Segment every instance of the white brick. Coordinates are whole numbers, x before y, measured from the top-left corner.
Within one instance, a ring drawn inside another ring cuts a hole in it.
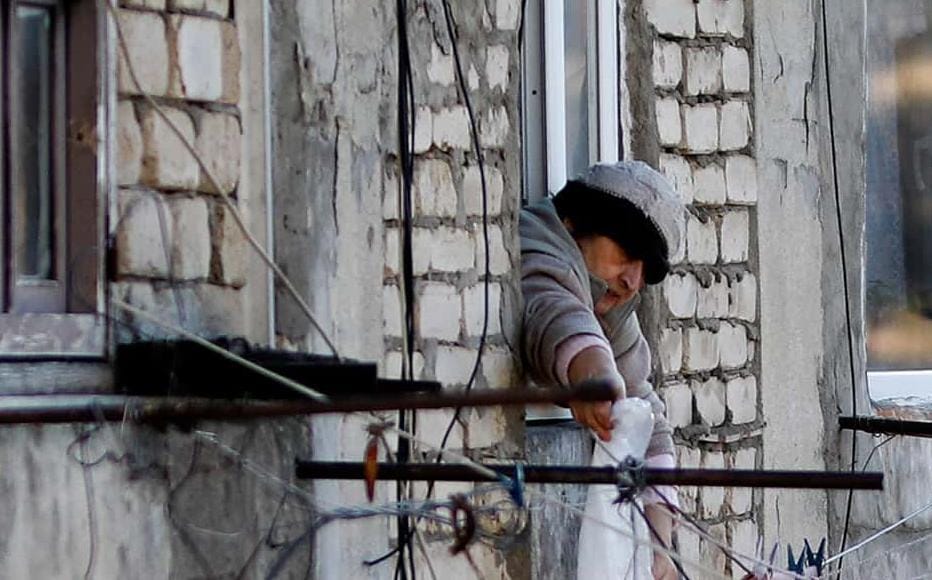
[[[488,47],[486,57],[486,78],[490,88],[493,89],[499,88],[506,91],[508,87],[510,65],[510,51],[506,45],[496,45]]]
[[[718,205],[723,205],[726,200],[726,193],[725,174],[723,168],[717,164],[713,163],[704,167],[696,167],[693,173],[694,193],[694,199],[696,203]]]
[[[402,367],[404,356],[400,351],[388,351],[381,362],[381,369],[379,375],[388,378],[401,378]],[[413,356],[413,378],[418,379],[423,377],[424,361],[423,355],[419,352],[415,352]]]
[[[695,264],[716,264],[718,253],[718,243],[715,223],[710,219],[704,223],[690,213],[687,217],[687,254],[689,261]]]
[[[717,47],[690,47],[685,50],[686,62],[686,77],[685,90],[687,95],[708,95],[718,93],[722,87],[722,55]]]
[[[222,22],[214,19],[186,16],[171,16],[171,21],[176,30],[176,41],[177,63],[179,74],[174,79],[172,90],[174,96],[203,101],[219,101],[223,94],[223,39]]]
[[[719,340],[715,333],[697,328],[688,328],[685,332],[685,350],[684,363],[686,370],[695,371],[711,370],[717,367],[719,363]]]
[[[119,10],[120,25],[126,41],[130,62],[144,93],[157,96],[165,95],[168,91],[169,83],[169,52],[165,22],[161,15],[151,12],[144,12],[129,10]],[[122,51],[118,51],[119,64],[119,91],[123,93],[136,94],[140,93],[129,74]]]
[[[698,469],[701,465],[701,451],[695,448],[678,445],[677,448],[677,467],[684,469]]]
[[[656,101],[656,119],[658,130],[658,134],[661,145],[670,146],[678,146],[682,140],[682,124],[680,116],[680,108],[678,102],[675,98],[661,98]]]
[[[467,419],[467,426],[466,442],[468,447],[472,449],[481,449],[499,445],[506,441],[508,434],[508,423],[502,408],[473,409],[464,413]]]
[[[140,177],[143,148],[141,129],[137,121],[133,104],[128,101],[120,101],[117,111],[118,128],[117,133],[117,176],[119,185],[126,185],[138,183]]]
[[[465,289],[463,296],[467,336],[481,336],[484,320],[484,307],[485,297],[484,283],[481,282]],[[501,288],[500,283],[489,283],[488,335],[492,335],[501,333],[500,311],[501,307]]]
[[[660,351],[657,353],[660,361],[662,371],[666,374],[672,374],[677,373],[682,369],[683,351],[683,338],[681,329],[673,329],[665,328],[661,333]]]
[[[443,150],[447,150],[455,148],[466,149],[470,148],[470,132],[468,115],[465,106],[456,106],[451,108],[442,109],[434,113],[433,124],[433,139],[434,145]]]
[[[710,519],[718,517],[724,502],[724,487],[704,487],[701,491],[701,506],[700,517],[704,519]],[[703,452],[701,467],[704,469],[724,469],[725,466],[723,453],[715,451]]]
[[[733,369],[742,367],[748,362],[748,345],[747,332],[744,326],[727,323],[722,323],[718,335],[718,347],[720,354],[720,363],[723,369]]]
[[[678,526],[676,534],[677,542],[676,540],[677,552],[683,561],[684,571],[691,577],[698,577],[699,571],[692,568],[690,563],[701,563],[700,537],[684,526]],[[692,509],[683,508],[686,513],[694,513],[695,507],[693,504]],[[682,487],[680,492],[681,505],[683,502],[683,489]],[[691,488],[694,492],[696,488]]]
[[[427,273],[430,269],[432,255],[433,251],[434,235],[433,229],[417,227],[412,230],[412,267],[414,276],[419,276]]]
[[[692,203],[694,194],[694,186],[692,172],[689,162],[680,155],[664,154],[660,154],[659,164],[660,170],[664,175],[672,184],[685,204]]]
[[[670,423],[673,427],[686,427],[692,423],[693,396],[690,387],[683,383],[672,383],[662,389],[662,395],[666,406],[667,416]]]
[[[726,157],[725,173],[728,202],[736,204],[753,204],[757,202],[757,169],[756,160],[750,157],[742,155]]]
[[[645,0],[644,5],[648,21],[654,26],[659,33],[688,38],[696,37],[696,13],[693,0]]]
[[[417,411],[418,438],[434,448],[439,447],[449,424],[454,418],[455,409],[442,409],[438,410]],[[456,423],[450,433],[446,448],[452,450],[464,448],[463,437],[463,431],[459,423]]]
[[[759,530],[755,521],[751,520],[739,520],[728,522],[731,539],[730,546],[734,553],[739,554],[753,555],[757,547],[757,543],[760,536]],[[745,574],[737,565],[733,565],[732,578],[736,580],[743,578]],[[740,558],[745,565],[750,567],[755,565],[745,558]]]
[[[394,285],[385,285],[383,288],[383,299],[382,303],[383,321],[383,334],[390,337],[398,337],[402,336],[402,327],[403,329],[401,298],[399,287]]]
[[[756,321],[757,298],[757,281],[755,276],[750,273],[745,273],[741,281],[733,281],[730,288],[730,298],[729,317],[752,322]]]
[[[693,381],[692,386],[696,403],[697,410],[704,424],[715,427],[724,423],[726,412],[726,393],[725,384],[720,380],[715,377],[703,382]]]
[[[709,35],[720,35],[729,34],[736,38],[744,37],[744,0],[699,0],[697,8],[699,31]]]
[[[462,347],[439,345],[437,349],[434,375],[436,380],[446,386],[464,386],[469,378],[476,359],[476,351]]]
[[[719,140],[719,149],[723,151],[730,151],[742,149],[749,144],[751,125],[748,103],[744,101],[728,101],[721,106],[721,124]]]
[[[477,91],[479,88],[479,76],[478,72],[473,64],[471,63],[467,74],[468,86],[470,91]]]
[[[431,42],[431,60],[427,68],[427,75],[429,80],[434,83],[446,86],[452,85],[455,80],[455,75],[454,60],[452,55],[445,54],[435,42]]]
[[[685,148],[692,153],[711,153],[718,149],[719,134],[718,119],[718,109],[714,103],[702,103],[692,106],[684,105],[685,133]]]
[[[199,169],[196,162],[170,127],[154,109],[146,106],[141,117],[141,123],[144,151],[142,163],[141,181],[147,185],[169,189],[193,189],[197,187],[199,179]],[[187,141],[193,143],[195,138],[193,122],[187,113],[176,109],[163,108],[167,118],[176,126]]]
[[[677,453],[677,466],[682,469],[698,469],[701,464],[701,451],[695,448],[685,447],[679,444],[676,449]],[[698,488],[693,486],[679,486],[679,497],[681,508],[688,513],[695,514],[697,508]],[[694,549],[698,560],[698,535],[688,532],[684,534],[680,533],[678,539],[679,553],[686,559],[688,549]],[[690,536],[694,537],[696,542],[694,548],[687,548],[682,539]]]
[[[750,74],[749,55],[745,49],[728,45],[724,45],[722,52],[723,86],[725,91],[730,92],[748,92],[750,89]]]
[[[239,288],[245,285],[248,266],[254,255],[247,246],[247,241],[243,232],[236,222],[230,209],[224,204],[216,204],[211,213],[211,226],[212,262],[216,267],[212,266],[211,277],[212,282]]]
[[[400,232],[399,228],[385,228],[384,249],[384,265],[383,274],[386,276],[393,276],[401,271],[400,257]]]
[[[727,384],[727,404],[732,416],[732,424],[741,424],[750,423],[756,420],[757,416],[757,385],[755,376],[750,376],[731,379]]]
[[[503,349],[488,348],[483,355],[481,365],[481,371],[488,388],[505,388],[512,385],[516,358],[510,351]]]
[[[730,489],[730,498],[728,499],[732,513],[739,515],[750,512],[753,506],[753,498],[752,489],[737,487]],[[726,496],[729,494],[726,491]]]
[[[493,224],[489,224],[488,228],[489,232],[489,243],[491,248],[490,259],[490,271],[492,275],[501,275],[507,273],[511,268],[511,259],[508,253],[504,242],[503,233],[500,226]],[[472,235],[474,240],[472,243],[476,251],[475,265],[481,275],[484,275],[485,263],[485,246],[482,226],[480,223]]]
[[[220,193],[229,194],[237,187],[240,173],[240,154],[242,147],[242,134],[238,118],[228,114],[207,112],[202,115],[199,123],[197,140],[195,145],[205,163],[219,183]],[[211,193],[218,193],[204,171],[200,171],[199,190]]]
[[[168,259],[170,255],[172,227],[172,216],[167,207],[159,207],[161,201],[157,194],[127,191],[120,191],[118,199],[119,215],[116,231],[117,271],[118,275],[164,278],[168,276]]]
[[[182,280],[205,279],[209,273],[211,252],[211,241],[207,203],[203,198],[171,197],[169,205],[172,216],[172,258],[174,278]]]
[[[384,175],[382,192],[383,212],[383,219],[388,220],[399,219],[399,210],[398,206],[400,190],[397,175],[391,170],[387,170]]]
[[[503,106],[492,108],[480,120],[479,127],[480,143],[482,147],[497,148],[503,147],[507,142],[511,129],[511,125],[507,109]]]
[[[747,210],[738,210],[726,213],[723,217],[721,227],[721,258],[724,263],[746,262],[748,258],[750,233],[749,228],[749,214]]]
[[[428,151],[432,145],[433,125],[433,115],[430,107],[425,106],[421,106],[417,108],[415,119],[414,150],[416,154],[424,153]]]
[[[678,275],[672,274],[666,277],[663,282],[663,293],[671,314],[675,318],[691,318],[695,315],[697,303],[697,293],[698,283],[695,277],[691,274]]]
[[[482,214],[482,184],[480,172],[478,166],[472,165],[466,168],[463,175],[462,188],[463,192],[465,209],[468,216],[477,216]],[[501,215],[504,186],[502,174],[498,168],[485,163],[484,168],[486,178],[487,202],[489,216]]]
[[[438,159],[416,160],[413,186],[416,208],[419,215],[424,216],[455,217],[457,212],[457,197],[450,169],[446,162]]]
[[[662,88],[674,88],[681,82],[683,71],[682,49],[678,43],[659,39],[654,42],[652,61],[653,79],[655,85]]]
[[[417,301],[420,336],[424,338],[434,338],[452,341],[458,339],[460,332],[460,323],[462,316],[462,300],[455,287],[447,284],[434,282],[426,282],[419,288],[420,295]]]
[[[756,469],[757,455],[757,450],[753,448],[738,449],[734,455],[734,463],[733,468],[740,470],[751,470]]]
[[[457,272],[472,269],[476,264],[475,260],[476,254],[474,242],[469,233],[462,229],[442,226],[432,230],[429,249],[430,255],[430,266],[432,270],[444,272]]]
[[[726,318],[729,314],[729,307],[730,291],[727,280],[723,278],[720,280],[714,280],[708,288],[699,287],[698,293],[697,318]]]
[[[521,7],[521,0],[497,0],[496,5],[495,19],[496,27],[500,30],[515,30],[518,26]]]

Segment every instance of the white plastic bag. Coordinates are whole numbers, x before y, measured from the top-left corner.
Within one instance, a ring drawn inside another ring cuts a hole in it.
[[[631,533],[646,541],[649,537],[649,532],[642,518],[631,505],[614,503],[618,496],[618,489],[612,485],[591,485],[588,490],[585,513],[580,532],[577,556],[577,580],[652,580],[651,569],[652,554],[649,546],[636,544],[630,537]],[[591,462],[592,466],[616,465],[628,456],[643,460],[653,430],[653,415],[649,403],[641,399],[623,399],[614,403],[612,409],[614,424],[611,441],[607,443],[596,442]],[[627,533],[622,533],[597,522],[602,521]]]

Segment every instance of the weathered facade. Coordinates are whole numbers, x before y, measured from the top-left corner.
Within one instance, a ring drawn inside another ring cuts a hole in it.
[[[102,215],[108,248],[101,292],[201,336],[239,335],[284,349],[327,353],[328,346],[280,282],[274,282],[220,196],[229,196],[257,241],[267,247],[343,356],[379,362],[382,376],[401,376],[404,343],[398,108],[398,15],[396,2],[298,0],[123,0],[117,25],[99,1],[98,24],[89,31],[101,48],[98,141]],[[681,467],[753,469],[849,469],[851,441],[836,428],[837,415],[869,410],[864,365],[861,272],[864,254],[864,45],[853,31],[864,28],[865,9],[840,0],[761,2],[749,0],[625,0],[617,3],[621,157],[650,162],[669,177],[688,205],[687,241],[667,281],[648,291],[639,315],[655,355],[655,381],[675,430]],[[366,422],[347,416],[199,425],[192,431],[135,426],[12,426],[0,429],[0,548],[0,578],[223,577],[393,578],[394,559],[367,567],[398,543],[394,518],[372,518],[311,528],[319,510],[366,503],[362,483],[294,481],[294,458],[360,460],[367,439]],[[522,198],[522,0],[450,2],[456,38],[450,39],[441,0],[410,1],[405,18],[412,68],[414,174],[413,179],[414,377],[465,387],[484,343],[475,388],[519,388],[524,384],[516,354],[521,307],[516,224]],[[794,544],[828,535],[833,553],[845,528],[845,492],[682,488],[681,503],[716,538],[744,554],[754,553],[758,538]],[[100,318],[110,326],[108,351],[88,361],[0,359],[0,396],[113,394],[112,355],[116,343],[175,335],[172,329],[106,306]],[[519,520],[487,523],[494,538],[471,548],[473,562],[486,578],[563,578],[574,566],[572,526],[547,527],[556,507]],[[875,453],[870,467],[885,470],[888,492],[856,494],[848,541],[866,536],[928,502],[919,484],[932,466],[926,443],[897,439]],[[525,419],[517,410],[464,410],[447,445],[476,459],[510,461],[525,457]],[[928,534],[932,515],[845,560],[865,577],[907,577],[929,570],[929,545],[867,561],[869,557]],[[453,578],[474,577],[472,563],[449,554],[449,531],[428,525],[415,564]],[[681,527],[675,541],[683,558],[729,578],[744,574],[711,543]],[[424,442],[437,447],[453,418],[453,411],[420,412],[407,420]],[[156,104],[192,144],[218,181],[219,191],[157,110]],[[462,89],[468,90],[484,163],[486,200]],[[864,436],[856,449],[860,469],[874,444]],[[395,500],[395,485],[378,484],[377,500]],[[439,497],[473,486],[447,483],[436,490]],[[586,450],[573,449],[566,462],[585,462]],[[413,449],[419,460],[435,458],[427,445]],[[464,79],[457,75],[454,41]],[[854,336],[853,364],[846,344]]]

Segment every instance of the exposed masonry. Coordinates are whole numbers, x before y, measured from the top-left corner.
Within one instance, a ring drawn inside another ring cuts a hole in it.
[[[485,246],[482,223],[482,185],[470,134],[469,117],[458,90],[454,60],[439,2],[426,2],[417,9],[409,22],[414,73],[414,97],[417,104],[414,145],[416,156],[412,193],[414,210],[413,267],[416,283],[415,375],[439,380],[446,386],[463,387],[469,380],[483,328]],[[518,5],[516,1],[480,4],[477,11],[461,11],[454,5],[462,66],[476,117],[483,154],[487,186],[490,265],[488,340],[475,387],[503,388],[512,385],[514,373],[513,333],[517,290],[513,267],[518,257],[515,221],[520,189],[519,160],[519,120],[517,107],[518,71],[517,39]],[[385,254],[383,303],[385,346],[384,371],[399,374],[402,360],[402,331],[399,256],[400,225],[398,209],[399,181],[396,162],[393,156],[384,163],[388,169],[384,191]],[[480,449],[496,446],[498,454],[514,454],[520,451],[509,425],[509,415],[501,410],[463,410],[464,426],[456,425],[448,444],[452,448]],[[429,440],[440,441],[453,410],[419,413],[419,428]]]
[[[680,467],[754,469],[761,464],[763,420],[761,416],[759,390],[757,275],[755,236],[757,178],[753,147],[750,5],[742,0],[685,0],[674,2],[647,0],[643,5],[654,32],[652,60],[657,134],[661,147],[659,165],[688,204],[686,243],[661,291],[667,314],[658,354],[661,377],[659,388],[676,431]],[[682,488],[679,494],[684,508],[709,525],[709,533],[743,553],[753,553],[759,532],[761,498],[746,489]],[[713,545],[684,532],[677,539],[682,555],[739,578],[741,570],[733,567]]]
[[[217,194],[236,196],[240,172],[241,128],[239,108],[240,48],[228,0],[127,0],[119,12],[131,62],[144,92],[157,100],[172,121],[197,148],[219,182],[222,191],[216,191],[168,125],[140,95],[121,59],[118,73],[117,138],[117,180],[119,188],[112,222],[114,259],[111,273],[115,296],[154,312],[195,332],[210,334],[236,333],[241,327],[240,287],[244,286],[247,254],[244,239]],[[157,328],[144,327],[144,334],[160,334]]]

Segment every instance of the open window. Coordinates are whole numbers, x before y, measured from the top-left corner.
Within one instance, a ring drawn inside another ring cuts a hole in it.
[[[618,12],[615,0],[528,0],[524,19],[524,49],[522,55],[523,142],[524,158],[524,202],[532,201],[557,192],[567,180],[580,173],[593,162],[619,160],[619,149]]]
[[[0,110],[0,260],[0,357],[98,357],[104,354],[106,323],[98,316],[102,303],[101,183],[104,127],[101,114],[103,77],[100,73],[98,44],[100,25],[94,0],[3,0],[0,4],[2,43]]]
[[[932,397],[932,4],[922,0],[900,0],[880,3],[878,10],[867,10],[868,95],[867,140],[866,293],[868,377],[871,396],[876,400],[894,397],[921,396]]]

